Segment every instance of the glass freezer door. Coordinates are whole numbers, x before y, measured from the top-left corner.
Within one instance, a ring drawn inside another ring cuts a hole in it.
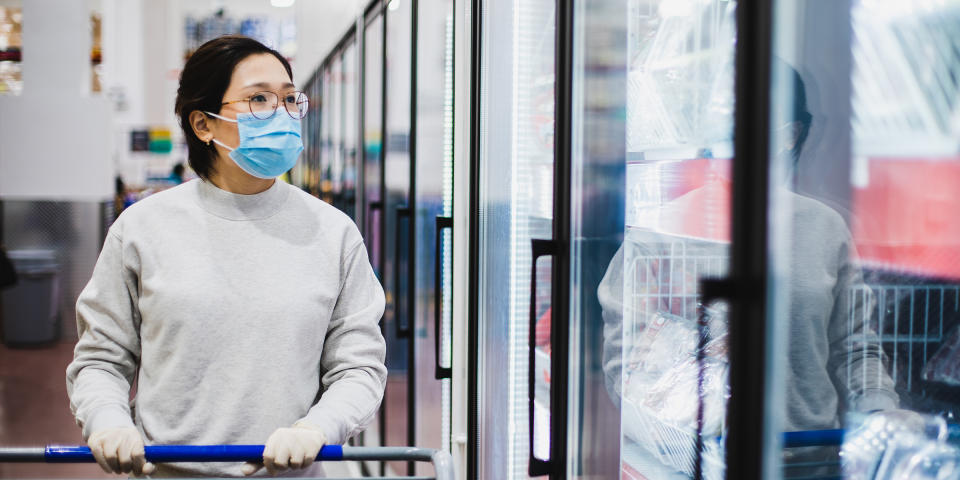
[[[338,207],[356,221],[357,183],[358,154],[357,150],[358,108],[357,85],[357,49],[355,40],[351,38],[343,49],[341,78],[342,88],[342,151],[341,156],[343,160],[340,183],[340,203]]]
[[[416,374],[415,387],[416,408],[415,445],[450,451],[451,407],[450,390],[450,366],[452,285],[453,130],[453,0],[418,0],[417,6],[416,85],[416,165],[415,192],[416,292],[414,336]],[[431,466],[417,463],[417,475],[432,475]]]
[[[383,327],[387,345],[386,360],[388,375],[386,390],[383,402],[386,406],[386,423],[385,446],[402,446],[414,444],[414,392],[412,384],[414,373],[413,359],[412,316],[414,284],[412,246],[413,231],[411,209],[411,127],[412,21],[413,3],[409,0],[391,0],[385,8],[385,73],[384,77],[385,127],[383,167],[384,189],[383,206],[384,224],[382,278],[386,299]],[[393,474],[413,475],[413,462],[391,462]]]
[[[383,104],[382,100],[383,76],[383,16],[378,12],[373,12],[365,21],[363,32],[362,73],[362,139],[363,197],[361,205],[361,229],[373,269],[379,280],[383,279],[382,233],[383,209],[382,195],[383,175],[382,143],[383,121]],[[386,418],[385,414],[386,404],[382,403],[375,422],[376,428],[369,428],[364,432],[363,445],[368,446],[383,446]],[[384,474],[382,462],[375,473]],[[383,320],[380,329],[384,329]]]
[[[735,3],[727,0],[633,2],[598,2],[575,9],[573,80],[571,192],[571,351],[579,353],[579,362],[571,362],[570,419],[568,477],[644,479],[723,479],[726,404],[729,393],[726,347],[727,308],[724,304],[703,299],[701,281],[726,276],[729,264]]]
[[[330,204],[338,208],[342,208],[342,203],[340,199],[341,189],[341,179],[343,168],[343,97],[342,64],[341,55],[335,54],[331,60],[329,68],[329,74],[330,84],[328,105],[329,113],[328,119],[330,127],[329,163],[325,173],[323,189],[325,193],[324,198]]]
[[[330,69],[330,65],[325,65],[322,69],[322,97],[325,104],[321,110],[321,128],[319,170],[319,184],[320,198],[328,203],[332,202],[329,179],[331,166],[333,161],[334,115],[335,105],[338,103],[334,97],[333,75]]]
[[[960,259],[960,120],[960,6],[957,2],[865,0],[837,2],[782,0],[774,2],[774,39],[771,66],[769,233],[770,306],[766,326],[777,334],[767,347],[768,369],[770,429],[819,433],[808,442],[787,441],[772,451],[783,478],[906,479],[957,478],[960,452],[956,433],[960,401]]]
[[[477,308],[478,339],[477,378],[477,412],[478,438],[469,439],[478,447],[478,477],[504,479],[527,478],[531,456],[543,461],[550,458],[550,361],[551,283],[550,257],[535,258],[533,240],[548,241],[553,239],[554,105],[555,2],[551,0],[523,1],[491,0],[481,2],[482,17],[479,115],[478,230],[475,237],[478,247],[478,271]],[[534,389],[530,391],[528,373],[535,368]],[[536,318],[536,328],[530,328],[531,314]],[[529,362],[532,342],[534,362]],[[529,404],[528,392],[535,398]]]

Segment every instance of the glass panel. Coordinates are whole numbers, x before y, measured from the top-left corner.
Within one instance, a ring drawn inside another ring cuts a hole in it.
[[[357,107],[357,55],[355,42],[351,40],[344,49],[341,78],[342,87],[343,109],[342,151],[343,167],[341,178],[341,201],[339,208],[345,212],[356,221],[356,193],[357,171],[357,130],[358,126]]]
[[[733,116],[733,61],[735,30],[735,3],[721,0],[694,1],[630,1],[626,15],[626,99],[624,152],[604,150],[589,132],[593,114],[603,121],[604,105],[618,106],[618,97],[578,89],[579,122],[574,170],[574,236],[597,230],[605,241],[586,243],[592,237],[574,238],[575,264],[588,258],[610,262],[596,292],[604,328],[600,347],[604,382],[612,402],[620,407],[620,476],[631,478],[723,478],[722,438],[728,389],[725,305],[701,303],[700,280],[727,275],[730,220],[730,164]],[[580,82],[619,82],[615,57],[595,56],[597,62],[615,62],[609,79],[601,66],[591,71],[589,53],[579,59]],[[619,184],[618,174],[625,176],[624,195],[618,200],[616,192],[593,191],[592,175]],[[583,322],[581,336],[585,351],[597,353],[596,341],[588,336],[599,328]],[[571,272],[588,289],[597,274],[581,264]],[[623,208],[623,239],[611,261],[611,242],[619,239],[614,227]],[[582,312],[574,304],[573,313],[597,318],[596,305],[584,304]],[[586,450],[582,462],[594,461],[599,454]],[[618,207],[604,205],[605,196]],[[619,157],[625,167],[612,164]]]
[[[418,4],[416,166],[416,286],[417,296],[415,312],[416,392],[416,446],[450,451],[450,379],[439,380],[435,378],[436,350],[435,341],[437,333],[435,326],[437,296],[439,296],[441,327],[440,357],[445,367],[449,367],[450,350],[451,260],[451,228],[441,229],[439,250],[437,246],[437,217],[452,217],[453,197],[452,186],[453,90],[453,0],[420,0]],[[417,475],[430,475],[433,467],[417,463]],[[435,269],[439,261],[440,275],[438,280]]]
[[[310,103],[310,107],[306,115],[302,120],[302,137],[304,146],[304,150],[297,163],[290,173],[290,183],[297,186],[305,191],[309,191],[308,180],[308,174],[309,166],[314,154],[316,138],[316,133],[319,128],[316,113],[322,108],[318,97],[313,93],[317,84],[317,79],[314,75],[303,87],[303,90],[308,97]]]
[[[381,266],[381,227],[382,209],[380,205],[381,197],[382,167],[382,105],[383,17],[378,15],[367,23],[364,30],[363,79],[363,139],[364,191],[363,232],[371,263],[378,277],[382,279]]]
[[[342,179],[343,169],[343,100],[342,61],[339,54],[332,59],[330,66],[330,84],[328,105],[329,109],[330,141],[330,160],[328,177],[329,185],[329,202],[337,208],[341,208]]]
[[[620,478],[620,421],[619,399],[612,384],[619,378],[604,375],[607,360],[620,358],[620,346],[604,342],[603,310],[597,294],[601,280],[623,239],[626,154],[627,28],[627,4],[618,0],[577,2],[574,17],[572,121],[570,313],[570,382],[568,431],[569,459],[566,478]],[[613,320],[610,330],[620,332],[623,326]],[[617,316],[607,313],[612,320]]]
[[[306,155],[302,160],[305,167],[302,174],[305,189],[314,196],[319,196],[319,166],[322,136],[321,111],[325,108],[322,93],[322,75],[318,72],[314,78],[309,89],[310,102],[311,106],[308,111],[309,125],[309,134]]]
[[[413,406],[408,399],[410,394],[410,369],[412,339],[400,334],[400,330],[412,328],[410,314],[411,304],[409,296],[412,285],[408,280],[411,264],[410,248],[411,218],[409,214],[410,200],[410,151],[411,88],[412,2],[408,0],[392,0],[386,8],[386,97],[386,131],[384,149],[384,179],[386,190],[384,201],[385,229],[384,260],[382,281],[386,296],[386,307],[383,323],[387,340],[387,355],[388,377],[385,397],[387,425],[386,444],[394,447],[412,443],[408,411]],[[391,462],[394,474],[413,474],[402,462]]]
[[[532,252],[531,239],[551,239],[552,231],[555,9],[553,0],[524,1],[491,0],[482,4],[482,18],[497,20],[483,22],[480,82],[480,102],[479,241],[479,392],[479,478],[527,478],[530,436],[528,430],[528,352],[529,328]],[[549,303],[537,301],[537,313],[549,333]],[[548,299],[551,286],[548,278],[539,279],[538,288]],[[537,432],[549,427],[549,415],[536,416]],[[549,351],[538,347],[538,355],[549,359]],[[547,377],[538,374],[538,379],[546,384]]]
[[[334,132],[333,113],[336,103],[333,93],[333,77],[328,65],[322,72],[322,97],[325,104],[321,111],[321,144],[319,169],[320,173],[319,182],[320,198],[328,203],[332,202],[330,182],[331,166],[333,162],[333,138]]]
[[[378,278],[383,280],[382,261],[382,206],[381,202],[382,168],[382,134],[383,38],[383,16],[378,14],[371,19],[367,19],[364,30],[362,65],[362,96],[363,130],[361,134],[363,141],[362,161],[363,175],[363,200],[360,215],[360,223],[371,264]],[[385,416],[386,404],[382,403],[375,422],[376,428],[368,428],[364,433],[363,444],[369,446],[384,445]],[[383,463],[375,473],[384,474]],[[381,329],[385,329],[382,320]]]
[[[771,299],[768,323],[778,336],[767,352],[775,368],[771,381],[777,430],[831,432],[799,445],[795,434],[787,435],[783,452],[772,459],[783,462],[783,477],[901,478],[920,479],[957,477],[958,437],[948,434],[960,412],[960,378],[956,374],[960,321],[960,226],[954,219],[960,191],[960,53],[960,6],[957,2],[864,0],[837,2],[786,0],[776,2],[770,121],[771,203]]]

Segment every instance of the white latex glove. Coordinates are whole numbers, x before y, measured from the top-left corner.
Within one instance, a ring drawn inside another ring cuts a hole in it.
[[[133,473],[137,475],[149,475],[155,471],[155,466],[151,463],[147,462],[145,457],[144,442],[138,430],[133,427],[118,427],[97,431],[91,434],[87,442],[97,462],[106,473]]]
[[[290,469],[300,469],[309,467],[314,461],[320,450],[326,443],[326,438],[324,433],[316,427],[305,423],[298,423],[290,428],[280,428],[274,431],[268,439],[265,445],[262,464],[249,462],[243,466],[242,471],[245,475],[251,475],[264,466],[271,475]]]

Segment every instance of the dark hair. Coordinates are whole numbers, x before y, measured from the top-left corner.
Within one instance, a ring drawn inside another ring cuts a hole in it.
[[[789,108],[782,111],[783,118],[773,118],[774,122],[782,122],[787,121],[798,123],[801,127],[792,150],[794,161],[798,160],[803,147],[809,134],[813,118],[807,106],[806,89],[803,79],[798,71],[780,57],[774,57],[772,62],[773,78],[777,88],[783,89],[778,101],[785,102],[783,106]],[[776,127],[776,123],[770,127]]]
[[[278,52],[249,37],[238,35],[225,35],[206,42],[191,55],[181,73],[175,108],[187,144],[189,164],[198,176],[207,179],[212,172],[216,151],[214,147],[201,141],[194,132],[189,119],[190,113],[197,110],[219,113],[224,94],[229,86],[234,69],[242,61],[253,54],[270,54],[276,57],[283,65],[292,81],[292,70],[288,61]]]

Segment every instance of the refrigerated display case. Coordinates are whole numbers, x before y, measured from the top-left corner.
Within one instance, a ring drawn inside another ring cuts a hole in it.
[[[360,86],[361,96],[361,137],[363,146],[361,159],[362,177],[362,197],[359,215],[361,228],[372,267],[381,283],[384,277],[383,262],[383,181],[383,104],[384,44],[384,16],[378,3],[366,11],[363,19]],[[364,432],[362,441],[365,446],[384,446],[387,429],[386,403],[382,402],[373,427]],[[382,462],[373,470],[381,475],[385,475],[385,466]],[[385,324],[381,321],[381,331],[387,336]]]
[[[326,63],[322,69],[321,94],[325,103],[320,113],[320,123],[321,127],[319,157],[319,182],[318,186],[320,199],[332,204],[332,198],[330,176],[331,168],[334,158],[334,133],[336,128],[334,117],[339,102],[335,95],[334,77],[330,64]]]
[[[699,472],[705,479],[723,478],[723,444],[717,440],[724,432],[726,399],[729,395],[726,349],[726,308],[705,303],[699,287],[703,279],[725,277],[729,263],[733,85],[734,21],[735,3],[723,1],[704,2],[631,2],[627,16],[626,154],[623,245],[610,264],[598,291],[606,333],[603,341],[620,345],[619,360],[611,357],[604,370],[621,411],[621,459],[623,475],[685,478]]]
[[[476,111],[479,118],[477,198],[478,231],[474,233],[478,247],[476,268],[477,282],[477,303],[478,351],[474,375],[476,403],[472,416],[478,428],[475,444],[477,478],[526,478],[532,456],[542,460],[550,457],[550,409],[551,355],[549,333],[531,349],[527,347],[533,335],[530,318],[542,319],[545,331],[549,332],[551,293],[551,260],[543,257],[538,263],[531,246],[533,240],[549,241],[553,238],[554,134],[554,70],[556,15],[554,1],[510,2],[495,0],[481,3],[480,17],[496,21],[483,21],[480,36],[479,104]],[[530,385],[528,373],[538,357],[540,366]],[[534,278],[538,287],[531,291]]]
[[[400,446],[414,444],[415,404],[414,391],[415,373],[411,314],[414,304],[413,248],[414,234],[412,220],[413,165],[410,151],[412,130],[413,94],[412,89],[413,1],[391,0],[384,9],[385,31],[384,54],[385,59],[384,84],[383,205],[382,282],[386,297],[383,326],[387,344],[387,358],[388,376],[385,396],[387,427],[385,438],[386,445]],[[395,473],[413,474],[413,463],[392,462],[391,467]]]
[[[292,170],[290,176],[291,183],[314,196],[319,196],[318,183],[318,176],[321,129],[320,118],[324,106],[322,94],[322,65],[310,76],[303,89],[309,100],[310,106],[306,116],[302,121],[304,149],[303,153],[295,166]]]
[[[416,87],[415,136],[413,144],[415,167],[414,191],[415,201],[415,301],[413,315],[416,416],[414,431],[415,444],[451,452],[451,347],[453,187],[453,0],[418,0],[416,8],[415,83]],[[431,475],[428,465],[417,465],[417,475]]]
[[[372,266],[378,277],[382,280],[381,240],[382,234],[382,213],[383,207],[381,186],[383,182],[382,154],[383,122],[383,55],[384,23],[382,13],[377,9],[367,13],[363,31],[362,58],[363,72],[361,77],[362,105],[362,127],[363,151],[362,162],[364,171],[363,178],[362,230]]]
[[[338,208],[342,207],[339,199],[343,166],[343,116],[344,106],[342,72],[342,58],[341,54],[337,54],[329,61],[329,88],[328,93],[330,97],[328,101],[329,153],[328,162],[324,169],[324,175],[321,183],[324,194],[324,199]]]
[[[950,215],[956,208],[958,145],[958,3],[934,1],[774,1],[772,14],[754,3],[744,12],[732,1],[557,2],[519,3],[479,2],[476,125],[472,295],[476,311],[470,319],[477,356],[471,380],[472,478],[527,478],[544,472],[556,478],[883,478],[850,473],[860,455],[852,448],[880,425],[915,443],[884,443],[888,456],[875,457],[874,471],[892,473],[893,454],[906,453],[898,468],[920,478],[948,478],[960,452],[948,435],[957,414],[956,352],[960,351],[960,231]],[[541,109],[561,143],[540,153],[533,147],[538,114],[527,115],[547,83],[559,93],[557,102]],[[544,402],[562,378],[569,378],[567,419],[560,433],[545,416],[558,413],[555,400]],[[558,305],[555,294],[558,280],[568,282],[569,295]],[[569,351],[569,365],[556,362],[556,343]],[[839,448],[847,451],[848,471],[841,471]],[[568,442],[562,458],[555,456],[557,441]],[[530,43],[531,32],[553,31]]]
[[[803,150],[787,159],[772,147],[771,168],[793,173],[790,192],[771,188],[769,206],[771,225],[771,262],[781,294],[772,296],[773,308],[790,319],[790,328],[781,332],[781,344],[789,345],[790,359],[780,359],[768,378],[781,402],[772,404],[772,410],[791,412],[772,425],[790,429],[809,418],[795,414],[800,402],[807,410],[832,414],[821,428],[844,428],[843,442],[804,456],[784,452],[784,476],[831,474],[845,478],[948,478],[960,453],[955,437],[927,435],[930,430],[954,428],[960,397],[952,372],[960,313],[960,230],[950,213],[956,209],[960,184],[960,126],[957,75],[960,71],[956,32],[960,26],[960,4],[953,2],[899,2],[857,0],[835,4],[800,1],[775,2],[773,29],[781,32],[774,50],[770,120],[772,128],[797,121],[790,111],[807,110],[809,134],[798,141]],[[815,358],[795,346],[811,343],[795,324],[812,307],[833,310],[829,367],[837,394],[805,398],[791,372],[796,357]],[[797,252],[832,252],[842,266],[833,296],[811,296],[810,291],[817,281],[808,265],[796,261]],[[832,225],[833,235],[818,235],[816,248],[809,244],[811,225]],[[862,446],[878,424],[897,435],[877,438],[869,449]],[[797,457],[822,463],[813,471],[795,465]],[[796,21],[798,17],[834,19],[820,24]],[[769,328],[776,328],[776,318],[768,318]]]
[[[358,59],[356,42],[354,34],[350,33],[342,47],[341,93],[342,97],[342,134],[341,151],[342,167],[338,184],[338,188],[335,192],[336,206],[357,221],[357,215],[358,145],[358,69]]]

